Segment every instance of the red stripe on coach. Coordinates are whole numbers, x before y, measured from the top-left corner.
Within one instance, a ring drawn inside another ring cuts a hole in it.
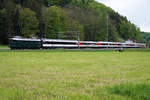
[[[101,43],[96,43],[96,45],[101,45]]]

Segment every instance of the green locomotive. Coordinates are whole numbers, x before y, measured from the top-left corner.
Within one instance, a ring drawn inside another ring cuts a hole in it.
[[[10,39],[10,43],[8,44],[10,44],[10,48],[13,49],[40,49],[41,47],[41,40],[39,39],[28,39],[22,38],[18,36]]]

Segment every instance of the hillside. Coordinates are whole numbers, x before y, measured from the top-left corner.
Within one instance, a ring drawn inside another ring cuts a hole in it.
[[[139,28],[138,28],[133,24],[129,21],[128,21],[126,17],[122,16],[113,10],[114,9],[109,8],[102,4],[97,2],[94,0],[39,0],[2,0],[0,3],[0,43],[3,44],[7,44],[8,42],[9,37],[16,36],[14,35],[19,35],[24,37],[51,38],[58,38],[58,33],[61,32],[76,31],[80,31],[80,39],[83,40],[102,41],[106,41],[107,39],[107,26],[108,24],[109,41],[124,41],[129,39],[138,42],[144,41],[142,36]],[[67,34],[61,34],[61,38],[64,39],[76,39],[76,37],[72,37],[74,33],[70,32],[66,35]],[[107,18],[108,15],[108,20]]]

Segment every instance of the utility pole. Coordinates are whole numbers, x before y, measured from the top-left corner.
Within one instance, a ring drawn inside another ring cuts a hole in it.
[[[109,15],[107,13],[107,42],[109,42]]]
[[[58,39],[60,39],[60,36],[61,32],[58,32]]]
[[[109,15],[107,13],[107,39],[106,39],[108,43],[109,41]],[[109,42],[107,47],[108,49],[109,47]]]
[[[78,33],[78,49],[80,49],[80,32],[78,31],[77,35]]]

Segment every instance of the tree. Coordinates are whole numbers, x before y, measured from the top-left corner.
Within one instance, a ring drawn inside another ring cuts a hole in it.
[[[8,38],[9,32],[8,34],[9,24],[9,20],[7,19],[7,15],[8,13],[6,9],[2,9],[1,11],[0,9],[0,44],[7,44],[8,42]]]
[[[88,7],[88,5],[92,2],[94,2],[94,0],[73,0],[72,3],[73,4],[78,6],[82,8],[84,8]]]
[[[47,7],[54,6],[61,6],[62,7],[72,2],[72,0],[43,0],[43,2]]]
[[[82,25],[77,21],[69,19],[67,25],[67,31],[75,31],[75,32],[79,31],[80,33],[80,40],[84,40],[84,29],[83,25]],[[76,39],[77,41],[78,37],[77,39],[77,34],[75,34],[76,37],[71,38],[73,37],[70,38],[66,38],[69,39]],[[68,34],[72,36],[74,34],[72,33]]]
[[[23,4],[25,0],[13,0],[14,2],[14,3],[18,4],[23,5]]]
[[[22,4],[23,8],[29,8],[33,11],[35,12],[36,16],[39,21],[39,30],[40,30],[37,35],[40,37],[43,37],[44,30],[44,26],[42,18],[42,11],[44,7],[43,3],[48,0],[21,0],[24,2]]]
[[[20,15],[19,12],[19,11],[21,8],[21,6],[19,4],[16,8],[14,13],[14,17],[12,17],[13,29],[14,34],[12,35],[20,36],[21,34],[21,30],[20,21],[18,20]]]
[[[62,9],[61,11],[61,8],[55,6],[51,6],[53,7],[46,8],[45,12],[43,14],[43,18],[45,25],[45,34],[46,36],[44,37],[49,38],[57,38],[58,36],[58,32],[63,31],[67,30],[66,29],[67,18],[65,13]]]
[[[108,32],[109,35],[108,40],[114,42],[119,42],[120,40],[119,33],[118,35],[117,29],[115,25],[113,20],[109,20],[108,30],[109,34]]]
[[[121,21],[120,25],[120,29],[119,30],[122,38],[126,40],[131,39],[129,40],[138,41],[143,41],[144,38],[143,38],[139,28],[138,28],[133,24],[129,22],[125,21]]]
[[[22,36],[27,37],[31,37],[37,35],[35,34],[39,32],[39,31],[38,27],[39,29],[39,22],[36,17],[35,14],[36,13],[28,8],[24,8],[26,9],[22,9],[18,12],[20,12],[20,20],[19,18],[21,25],[21,32]]]

